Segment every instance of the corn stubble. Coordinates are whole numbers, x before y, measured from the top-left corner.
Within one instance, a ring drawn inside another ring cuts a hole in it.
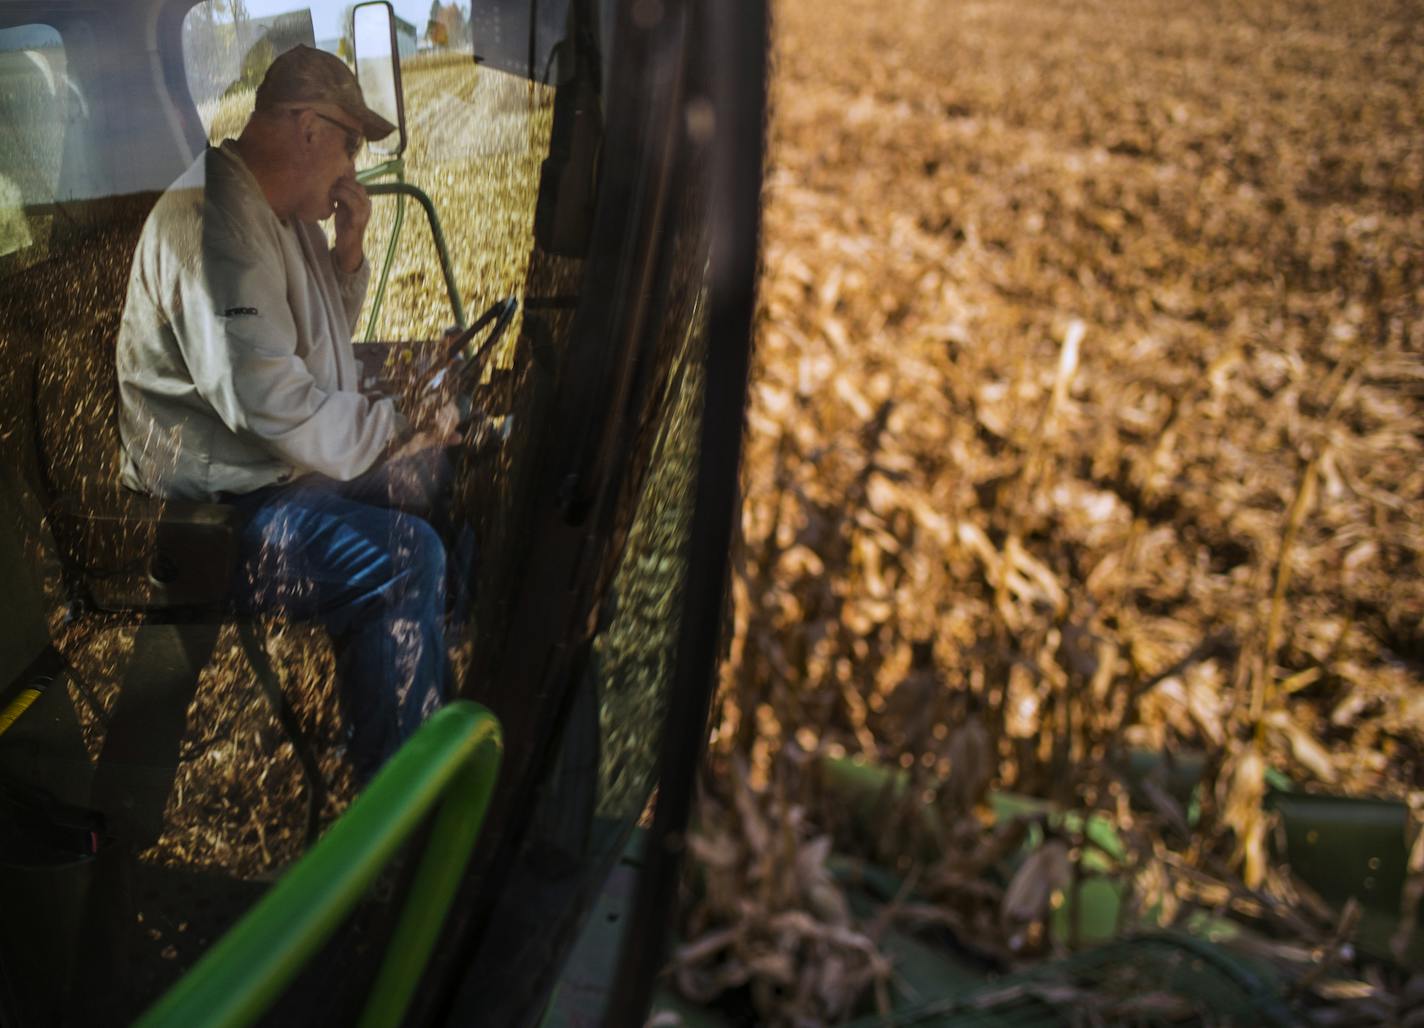
[[[776,3],[765,243],[731,648],[688,886],[674,981],[699,1001],[742,988],[763,1023],[824,1024],[884,1002],[890,970],[876,943],[887,923],[941,925],[1004,969],[1063,951],[1045,920],[1079,879],[1090,843],[1071,829],[1050,830],[1007,883],[986,872],[1023,843],[1025,822],[989,823],[984,799],[992,786],[1109,814],[1127,846],[1113,873],[1132,886],[1128,917],[1154,908],[1165,925],[1204,909],[1243,915],[1281,942],[1272,953],[1323,967],[1307,984],[1357,1023],[1403,1018],[1418,986],[1332,964],[1346,949],[1352,912],[1339,919],[1271,859],[1262,800],[1270,767],[1313,789],[1401,797],[1421,808],[1424,744],[1421,408],[1424,253],[1424,22],[1411,4],[1127,3],[1020,4],[780,0]],[[1196,823],[1156,780],[1145,783],[1149,809],[1129,805],[1118,758],[1133,748],[1206,754],[1206,786]],[[887,792],[874,826],[854,828],[823,784],[821,758],[842,753],[901,768],[906,785]],[[824,866],[831,838],[849,855],[894,867],[914,888],[871,923],[857,923]],[[1414,842],[1413,903],[1424,888],[1424,843]]]

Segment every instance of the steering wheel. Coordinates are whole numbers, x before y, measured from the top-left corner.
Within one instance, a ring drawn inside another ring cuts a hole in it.
[[[463,437],[483,413],[476,409],[473,397],[488,362],[519,307],[517,298],[509,297],[495,302],[473,323],[450,342],[444,355],[416,386],[415,395],[419,397],[451,390],[459,413],[456,429]],[[471,355],[466,353],[472,342],[486,326],[491,326],[488,335]]]

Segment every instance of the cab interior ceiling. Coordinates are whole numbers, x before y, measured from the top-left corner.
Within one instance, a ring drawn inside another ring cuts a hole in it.
[[[113,0],[104,4],[0,0],[0,28],[42,23],[58,30],[67,58],[67,74],[86,101],[90,116],[70,129],[84,132],[86,167],[62,167],[57,199],[61,204],[134,193],[159,193],[178,177],[205,144],[201,124],[188,93],[181,54],[181,26],[184,15],[198,0]]]

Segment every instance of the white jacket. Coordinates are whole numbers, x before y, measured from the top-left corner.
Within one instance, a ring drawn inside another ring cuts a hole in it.
[[[205,151],[159,200],[144,225],[134,258],[117,346],[123,484],[147,494],[208,501],[223,493],[245,493],[310,471],[345,481],[372,467],[397,431],[398,417],[391,400],[362,395],[350,337],[369,279],[368,261],[350,276],[339,271],[318,224],[279,220],[231,141]]]

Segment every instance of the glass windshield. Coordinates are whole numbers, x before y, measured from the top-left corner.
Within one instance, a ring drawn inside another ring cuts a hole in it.
[[[567,6],[558,74],[547,85],[475,61],[468,7],[393,4],[407,146],[399,157],[353,147],[361,107],[318,99],[256,110],[256,86],[287,67],[340,93],[351,75],[350,4],[293,9],[247,0],[201,2],[167,25],[159,3],[126,0],[113,10],[0,28],[0,437],[5,440],[0,495],[0,829],[0,1020],[129,1022],[184,973],[340,815],[436,705],[459,696],[487,704],[505,725],[506,760],[460,921],[469,936],[444,971],[529,925],[540,952],[518,970],[544,980],[652,793],[685,596],[703,410],[707,208],[697,160],[680,153],[686,119],[675,89],[686,28],[677,4],[623,65],[610,63],[612,27],[640,24],[611,1]],[[397,861],[273,1016],[284,1023],[353,1022],[403,895],[412,862]],[[514,302],[497,346],[484,330],[458,348],[444,332]]]
[[[475,67],[459,7],[394,5],[412,140],[403,164],[368,176],[370,219],[351,267],[342,263],[342,213],[304,208],[280,217],[246,155],[229,147],[200,152],[181,127],[200,123],[215,144],[241,135],[253,111],[254,88],[278,57],[303,42],[340,63],[347,3],[290,11],[227,0],[193,6],[153,75],[137,15],[0,26],[0,430],[6,453],[0,484],[0,659],[0,866],[18,869],[0,893],[0,1021],[130,1020],[178,977],[337,816],[436,703],[471,692],[478,612],[494,609],[475,559],[484,525],[517,525],[514,447],[525,441],[532,363],[518,313],[487,362],[456,356],[445,392],[425,403],[423,389],[449,355],[440,335],[458,320],[446,280],[471,316],[526,289],[540,167],[548,149],[553,89]],[[338,1018],[343,1003],[359,1003],[369,964],[343,960],[312,972],[296,1003]],[[378,513],[369,536],[347,506],[298,525],[308,512],[267,502],[315,479]],[[375,546],[376,561],[331,581],[304,564],[308,546],[342,534],[348,560]],[[349,938],[377,956],[402,882],[397,867]],[[313,121],[311,176],[340,171],[344,133]],[[304,421],[344,407],[344,430],[315,432],[305,458],[292,449]],[[341,434],[370,436],[369,459],[323,465]],[[285,396],[285,428],[254,418],[258,393]],[[385,467],[399,468],[367,494],[348,491]],[[385,666],[374,692],[354,683]],[[68,989],[70,969],[81,967],[86,989]],[[276,288],[249,285],[278,270]]]
[[[470,293],[464,299],[473,316],[494,300],[520,292],[527,272],[531,225],[541,163],[547,151],[551,126],[553,89],[473,63],[466,7],[403,0],[392,5],[410,142],[395,175],[427,192],[440,216],[454,280]],[[183,19],[182,46],[185,77],[208,141],[214,146],[239,135],[253,109],[257,85],[276,56],[301,43],[351,60],[354,52],[351,3],[329,2],[291,11],[286,3],[207,0],[192,7]],[[392,253],[384,291],[370,290],[359,321],[358,339],[431,339],[457,320],[443,285],[439,254],[429,229],[418,222],[405,226]],[[385,245],[395,238],[396,219],[424,219],[411,203],[393,198],[376,202],[369,238]],[[382,165],[390,155],[368,145],[358,157],[358,167],[367,171]],[[523,314],[521,309],[507,336],[516,338]]]

